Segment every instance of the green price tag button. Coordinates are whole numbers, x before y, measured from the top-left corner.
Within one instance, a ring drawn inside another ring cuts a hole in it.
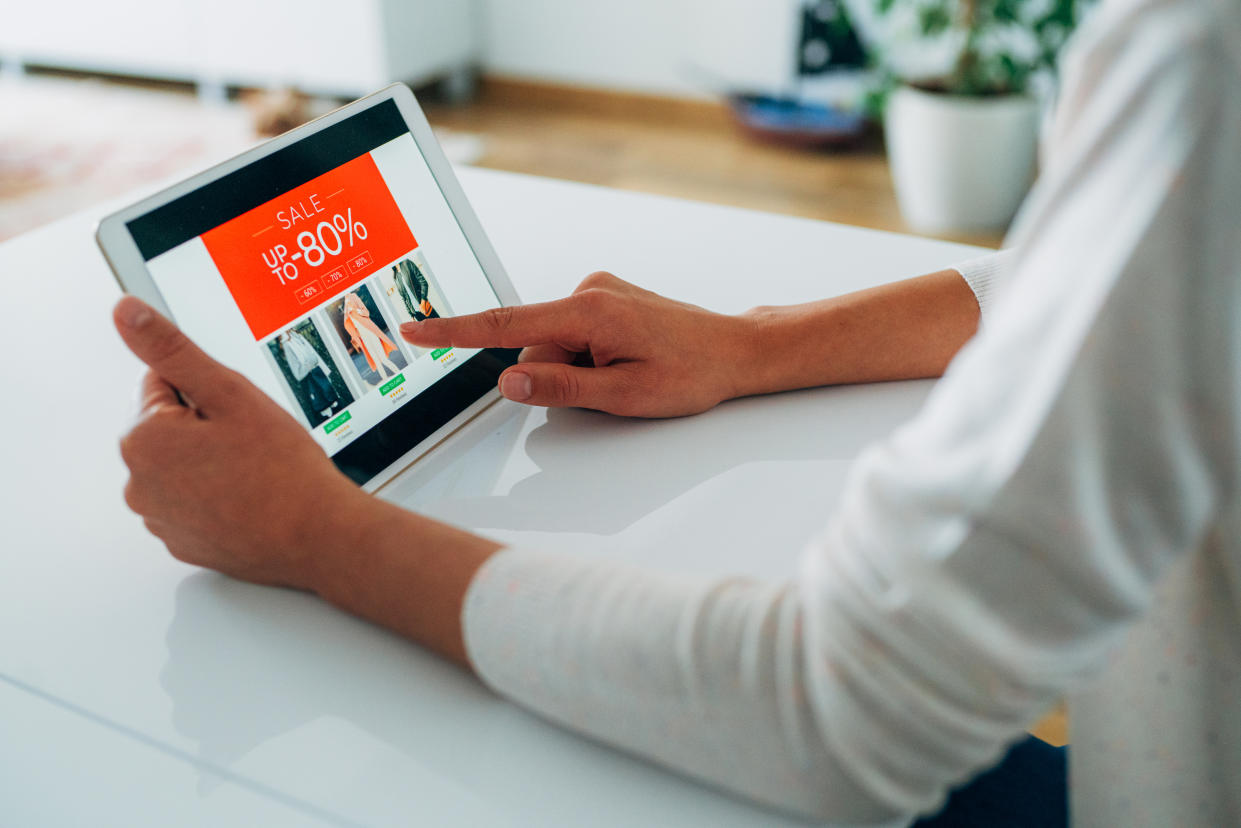
[[[333,419],[324,426],[325,434],[330,434],[346,423],[351,420],[351,412],[345,411]]]
[[[442,356],[452,351],[451,347],[447,348],[443,348],[431,351],[431,355],[432,359],[438,360]]]
[[[380,387],[380,393],[385,395],[402,385],[405,381],[403,374],[399,374]]]

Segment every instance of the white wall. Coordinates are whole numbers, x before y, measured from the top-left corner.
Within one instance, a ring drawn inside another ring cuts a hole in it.
[[[790,84],[799,0],[374,0],[350,2],[347,17],[336,15],[338,0],[45,0],[0,0],[0,57],[76,67],[235,83],[298,83],[310,90],[360,94],[394,79],[417,81],[430,71],[450,68],[476,47],[484,72],[559,83],[686,97],[711,97],[726,89],[778,91]],[[249,21],[243,30],[215,24],[240,15]],[[430,45],[420,34],[436,33]]]
[[[490,73],[561,83],[685,97],[707,97],[726,84],[773,90],[789,82],[799,0],[524,0],[477,0],[481,16],[482,68]]]

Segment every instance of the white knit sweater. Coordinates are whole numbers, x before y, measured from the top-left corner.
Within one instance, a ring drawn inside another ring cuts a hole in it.
[[[957,357],[917,418],[865,452],[853,468],[840,503],[823,505],[824,530],[807,544],[802,567],[784,583],[678,580],[583,557],[510,549],[490,559],[469,589],[463,617],[469,655],[488,685],[552,719],[698,778],[776,806],[840,824],[900,823],[940,805],[947,789],[986,767],[1056,700],[1071,692],[1073,820],[1079,826],[1241,825],[1241,421],[1241,4],[1237,0],[1117,0],[1105,4],[1069,50],[1061,105],[1044,154],[1049,162],[1010,239],[1012,257],[962,266],[985,312],[981,331]]]

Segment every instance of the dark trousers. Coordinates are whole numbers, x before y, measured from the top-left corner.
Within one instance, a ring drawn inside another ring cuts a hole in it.
[[[330,408],[338,403],[339,398],[335,390],[321,368],[316,366],[302,380],[303,388],[312,406],[316,412],[321,412]]]
[[[999,764],[952,793],[941,812],[913,823],[916,828],[1066,828],[1068,820],[1067,749],[1053,747],[1033,737],[1029,737],[1012,747]]]

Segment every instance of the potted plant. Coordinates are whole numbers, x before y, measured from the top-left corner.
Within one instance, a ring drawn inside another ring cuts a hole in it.
[[[1034,177],[1040,114],[1040,88],[1046,88],[1060,49],[1092,0],[869,0],[870,5],[856,2],[886,83],[884,108],[888,153],[901,212],[914,230],[932,232],[1004,228],[1013,217]]]

